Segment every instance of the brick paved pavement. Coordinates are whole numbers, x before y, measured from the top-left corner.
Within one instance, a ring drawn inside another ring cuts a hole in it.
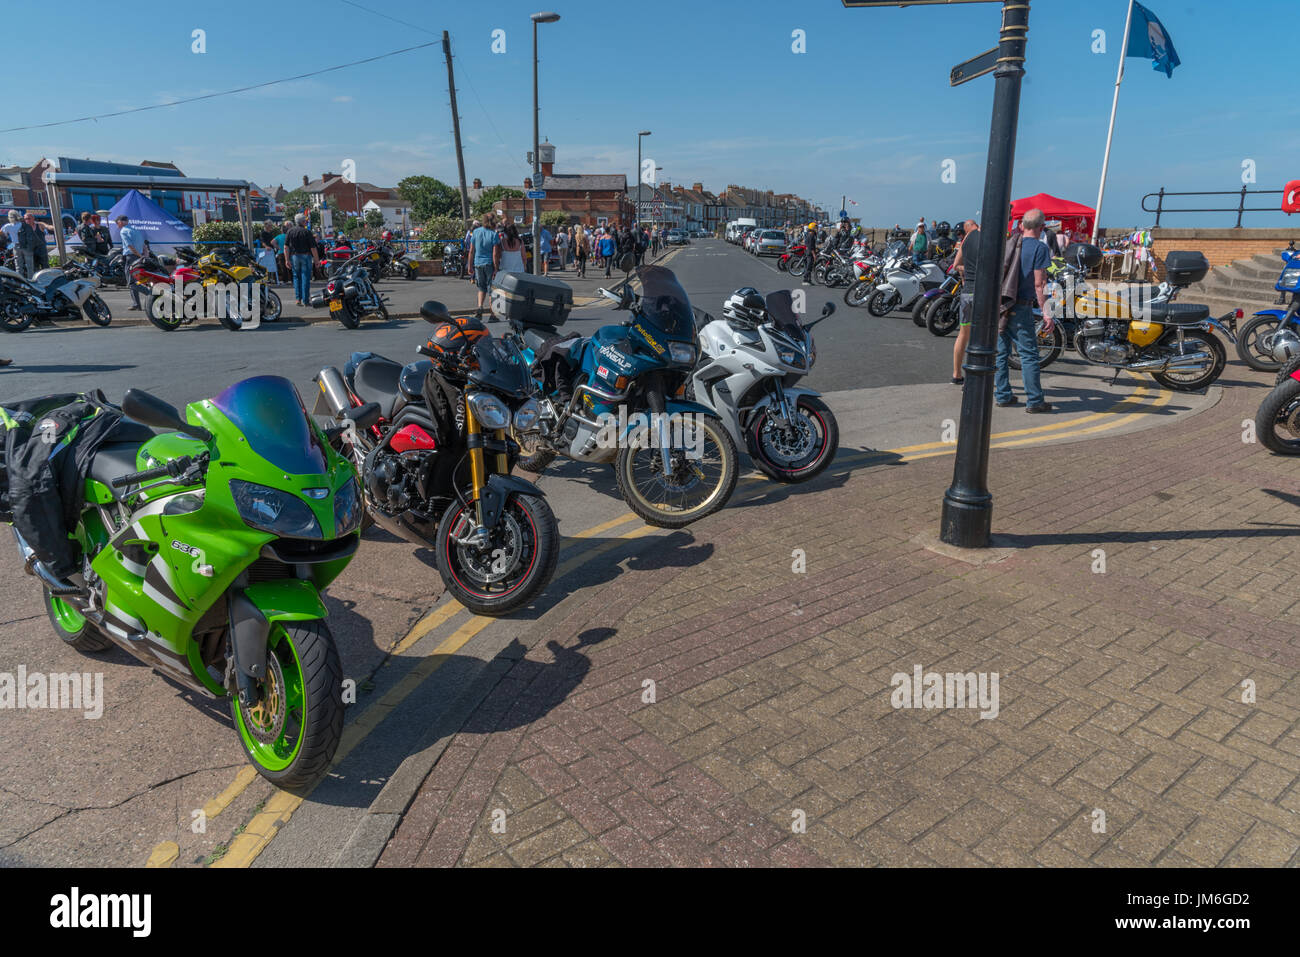
[[[789,494],[768,485],[763,505],[732,506],[688,531],[656,540],[611,584],[576,593],[550,611],[523,639],[529,650],[497,684],[436,764],[384,852],[380,865],[1295,865],[1300,858],[1300,601],[1290,577],[1300,560],[1300,460],[1277,458],[1240,438],[1264,387],[1231,386],[1218,407],[1163,431],[994,453],[995,526],[1014,551],[1003,561],[975,566],[924,549],[916,535],[936,530],[939,499],[951,476],[951,457],[855,469],[845,483],[829,476]],[[1000,712],[986,721],[973,710],[895,710],[890,677],[925,671],[1000,673]],[[795,547],[806,552],[806,574],[791,572]],[[1242,703],[1245,680],[1255,683],[1256,702]],[[806,815],[806,833],[792,831],[795,812]],[[655,682],[655,704],[643,702],[646,680]]]

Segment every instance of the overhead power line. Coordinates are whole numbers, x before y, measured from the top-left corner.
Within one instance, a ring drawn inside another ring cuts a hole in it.
[[[405,48],[293,76],[223,91],[183,98],[165,103],[139,107],[65,120],[1,129],[0,133],[5,133],[48,128],[115,117],[171,107],[235,94],[295,81],[377,61],[413,51],[438,45],[438,41],[430,41]]]

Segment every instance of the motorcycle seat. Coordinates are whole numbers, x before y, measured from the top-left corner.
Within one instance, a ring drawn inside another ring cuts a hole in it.
[[[391,417],[394,404],[400,392],[400,381],[404,366],[394,361],[380,356],[374,356],[360,361],[355,374],[355,386],[360,397],[367,402],[373,401],[378,403],[385,419]]]
[[[89,477],[108,486],[115,500],[121,501],[125,490],[113,486],[112,481],[125,475],[138,471],[136,463],[138,451],[143,443],[134,441],[115,441],[102,444],[96,451],[92,459],[89,471]]]
[[[564,338],[555,328],[547,326],[528,326],[523,329],[523,339],[526,345],[536,354],[541,354],[546,348],[550,344]]]
[[[1172,303],[1149,303],[1146,308],[1149,321],[1172,325],[1194,324],[1206,320],[1210,315],[1210,311],[1208,306],[1196,304]]]

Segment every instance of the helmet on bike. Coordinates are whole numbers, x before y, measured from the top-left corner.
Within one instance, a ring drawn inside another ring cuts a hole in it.
[[[490,334],[486,326],[481,320],[469,317],[459,317],[439,324],[435,327],[425,347],[437,354],[430,357],[436,366],[445,371],[453,371],[473,358],[473,349],[477,342]]]
[[[725,302],[723,308],[723,317],[728,321],[747,326],[759,325],[764,319],[767,306],[762,295],[752,287],[742,287],[734,292]]]
[[[1277,361],[1285,364],[1294,359],[1300,358],[1300,337],[1290,329],[1283,329],[1273,334],[1271,338],[1270,349],[1273,358]]]

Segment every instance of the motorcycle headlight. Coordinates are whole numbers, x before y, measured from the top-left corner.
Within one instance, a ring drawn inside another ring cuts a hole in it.
[[[529,431],[536,427],[540,414],[540,408],[538,402],[534,399],[529,399],[514,412],[513,420],[516,431],[523,432]]]
[[[335,494],[335,536],[340,537],[356,530],[360,526],[364,507],[362,503],[358,484],[355,478],[350,478],[347,483]]]
[[[1280,286],[1295,286],[1300,283],[1300,267],[1289,267],[1284,270],[1277,284]]]
[[[670,358],[674,363],[693,364],[696,357],[695,349],[693,345],[687,343],[675,342],[669,342],[669,352]]]
[[[252,527],[284,537],[322,539],[323,535],[320,525],[311,509],[301,499],[287,492],[232,478],[230,482],[231,492],[241,518]]]
[[[781,362],[786,365],[802,368],[804,364],[803,354],[795,350],[782,349],[778,351],[778,356]]]
[[[510,411],[501,401],[494,396],[483,392],[476,392],[467,396],[467,401],[475,416],[482,425],[490,429],[503,429],[509,426],[511,419]]]

